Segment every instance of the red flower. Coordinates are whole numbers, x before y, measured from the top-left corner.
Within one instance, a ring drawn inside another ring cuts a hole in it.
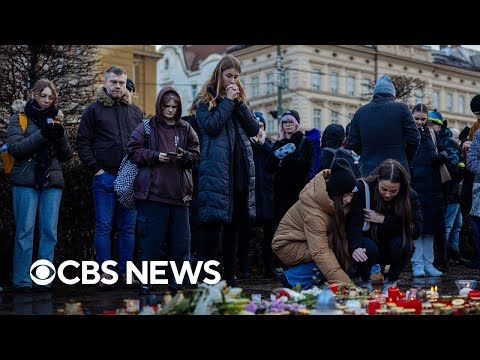
[[[288,292],[284,290],[280,290],[277,295],[276,297],[277,299],[283,296],[287,296],[285,297],[290,298],[290,296]]]

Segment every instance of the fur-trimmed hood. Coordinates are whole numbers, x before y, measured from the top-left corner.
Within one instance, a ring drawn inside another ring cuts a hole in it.
[[[106,92],[104,86],[99,86],[96,91],[97,99],[100,102],[105,106],[110,107],[114,106],[115,102]],[[120,101],[127,105],[131,105],[132,101],[130,92],[127,89]]]
[[[25,109],[26,103],[26,101],[25,100],[17,99],[18,100],[14,100],[11,106],[11,108],[14,112],[23,113]],[[57,115],[54,120],[60,122],[62,122],[64,118],[64,115],[62,111],[60,109]]]

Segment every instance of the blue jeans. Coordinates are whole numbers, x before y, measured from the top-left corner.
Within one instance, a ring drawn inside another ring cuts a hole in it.
[[[294,287],[297,283],[301,284],[302,288],[313,285],[320,285],[326,281],[326,279],[317,266],[314,262],[310,262],[306,263],[302,263],[289,267],[284,273],[286,279],[291,287]]]
[[[447,242],[451,249],[458,253],[459,251],[459,236],[463,221],[462,214],[459,203],[449,203],[447,206],[445,216],[445,235]]]
[[[37,188],[12,186],[13,200],[13,211],[16,228],[14,250],[13,281],[13,287],[32,287],[32,281],[30,275],[30,267],[32,263],[35,222],[38,211],[39,241],[37,260],[44,259],[53,263],[54,253],[55,246],[57,242],[57,228],[60,204],[62,196],[62,189],[56,188],[48,188],[41,190],[35,189]]]
[[[111,238],[113,226],[116,221],[118,232],[118,259],[117,272],[121,275],[125,274],[126,270],[126,261],[132,261],[134,249],[135,237],[136,210],[130,210],[121,205],[117,200],[113,185],[116,176],[108,173],[104,173],[93,177],[92,188],[95,211],[95,227],[94,240],[96,260],[100,266],[107,260],[112,260],[111,251]]]
[[[377,263],[377,264],[372,265],[371,269],[370,270],[370,274],[374,274],[381,273],[381,268],[380,264]]]

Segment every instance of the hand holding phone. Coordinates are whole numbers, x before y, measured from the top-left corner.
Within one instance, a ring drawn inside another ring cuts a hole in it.
[[[173,152],[169,152],[165,155],[169,156],[167,157],[176,158],[178,154],[179,153]]]

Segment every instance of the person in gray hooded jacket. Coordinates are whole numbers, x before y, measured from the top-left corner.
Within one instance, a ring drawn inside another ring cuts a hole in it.
[[[388,75],[383,75],[378,78],[373,91],[373,98],[371,102],[359,108],[353,117],[348,142],[349,146],[356,154],[361,155],[360,165],[362,176],[368,176],[383,160],[392,159],[399,161],[409,174],[409,164],[412,160],[419,146],[420,136],[415,124],[411,111],[405,103],[395,102],[396,92],[394,85]]]

